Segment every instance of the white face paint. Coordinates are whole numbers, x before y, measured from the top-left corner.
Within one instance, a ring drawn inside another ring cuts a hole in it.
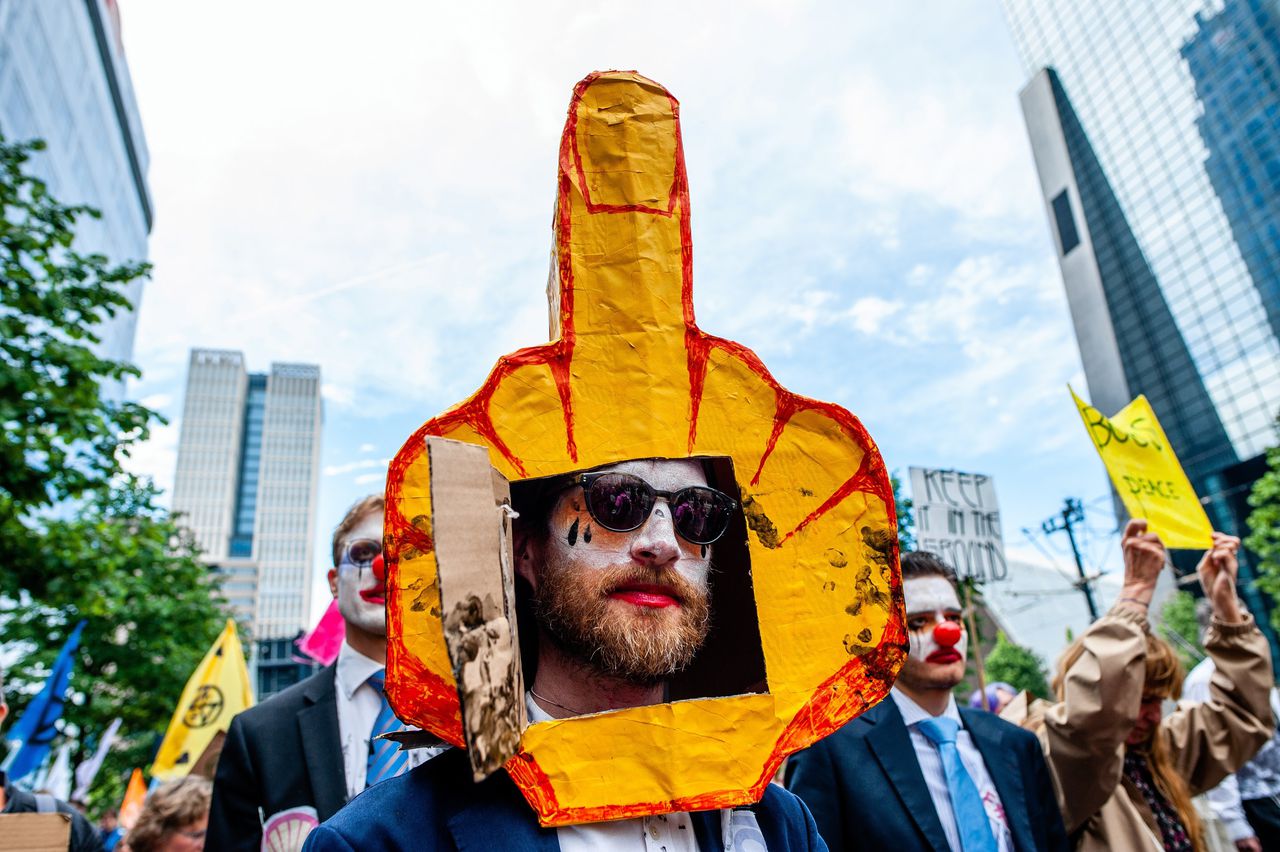
[[[957,654],[960,661],[964,661],[966,654],[966,633],[963,626],[962,611],[955,588],[949,581],[939,576],[926,576],[907,579],[904,583],[904,594],[910,645],[910,656],[919,662],[944,664],[955,662],[954,655],[943,653],[946,649],[934,639],[934,628],[944,621],[954,621],[961,626],[960,638],[952,650]],[[949,659],[928,659],[935,654]]]
[[[337,593],[338,607],[343,619],[369,633],[380,635],[386,635],[385,589],[383,580],[378,579],[370,567],[361,568],[345,561],[337,567]],[[341,544],[344,549],[348,543],[361,539],[382,540],[382,516],[375,512],[364,517],[343,539]]]

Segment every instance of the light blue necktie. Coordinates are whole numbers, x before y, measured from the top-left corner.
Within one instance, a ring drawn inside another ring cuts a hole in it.
[[[366,780],[367,787],[401,774],[407,767],[407,753],[395,742],[385,739],[378,739],[382,734],[403,730],[404,726],[394,715],[384,691],[385,681],[385,671],[379,670],[369,677],[366,682],[379,694],[381,701],[381,708],[372,728],[370,736]]]
[[[944,717],[934,717],[917,723],[918,729],[937,747],[941,757],[946,782],[949,793],[963,852],[998,852],[998,846],[992,832],[978,788],[962,762],[956,743],[959,723],[952,719]]]

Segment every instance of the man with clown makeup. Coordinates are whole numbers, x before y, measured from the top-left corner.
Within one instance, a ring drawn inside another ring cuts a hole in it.
[[[984,711],[957,707],[952,690],[964,679],[967,637],[953,570],[929,552],[905,553],[901,561],[910,653],[888,698],[818,744],[794,756],[788,764],[788,786],[809,805],[821,833],[832,850],[929,849],[938,852],[1026,852],[1069,848],[1047,767],[1035,736]]]
[[[328,818],[368,786],[399,774],[435,753],[427,751],[402,752],[389,741],[374,741],[375,736],[404,729],[391,712],[382,691],[387,647],[383,562],[381,557],[384,496],[371,494],[353,505],[333,533],[333,566],[327,577],[345,624],[345,637],[335,663],[233,719],[217,767],[207,838],[208,849],[256,851],[262,848],[264,826],[282,818],[305,824],[295,834]]]

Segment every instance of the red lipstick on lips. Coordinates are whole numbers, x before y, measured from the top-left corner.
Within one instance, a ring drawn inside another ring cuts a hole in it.
[[[669,586],[646,584],[634,584],[622,587],[611,592],[609,596],[638,606],[653,608],[662,608],[679,605],[679,601]]]
[[[952,648],[942,648],[932,653],[926,657],[926,662],[937,664],[948,664],[961,660],[961,655]]]

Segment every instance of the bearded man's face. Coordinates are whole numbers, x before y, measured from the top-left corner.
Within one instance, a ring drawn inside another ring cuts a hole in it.
[[[674,531],[671,506],[661,497],[646,520],[635,530],[619,533],[602,527],[587,510],[582,487],[574,486],[561,493],[550,515],[546,539],[531,543],[531,555],[520,571],[533,586],[535,614],[545,634],[568,654],[604,674],[637,684],[658,682],[688,666],[706,640],[710,619],[708,576],[712,547],[687,541]],[[700,464],[683,460],[626,461],[602,470],[638,476],[658,491],[674,492],[693,486],[708,485]]]

